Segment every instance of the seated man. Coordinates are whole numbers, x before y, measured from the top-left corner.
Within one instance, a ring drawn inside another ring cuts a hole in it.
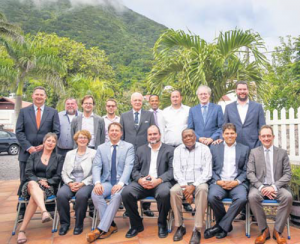
[[[191,129],[185,129],[182,133],[182,139],[183,143],[176,148],[174,152],[173,169],[174,167],[174,177],[178,184],[174,185],[171,190],[171,204],[175,220],[175,225],[178,229],[173,237],[173,241],[180,241],[186,232],[186,229],[183,223],[182,216],[182,202],[184,198],[188,203],[192,203],[195,196],[195,206],[196,208],[194,230],[189,243],[192,244],[196,244],[200,243],[201,235],[201,229],[203,226],[203,222],[207,205],[207,196],[208,188],[207,181],[211,180],[212,172],[211,167],[212,160],[210,151],[207,146],[196,141],[196,137],[195,132]]]
[[[211,146],[213,171],[212,176],[213,174],[212,180],[208,183],[210,184],[209,188],[208,201],[212,209],[213,209],[216,220],[216,225],[206,230],[204,234],[205,239],[215,236],[219,239],[226,237],[228,232],[232,231],[232,222],[242,209],[243,209],[247,202],[248,184],[246,176],[247,164],[249,153],[249,149],[248,147],[236,142],[237,134],[235,125],[231,123],[225,123],[222,128],[224,141],[223,143]],[[223,198],[232,198],[232,203],[227,212],[222,201]]]
[[[97,228],[93,231],[87,234],[87,241],[92,242],[99,238],[102,239],[109,237],[113,233],[117,232],[117,227],[113,220],[121,202],[121,195],[124,185],[127,185],[128,183],[134,162],[134,146],[131,144],[121,140],[123,127],[117,122],[113,122],[108,127],[108,136],[110,141],[99,146],[93,163],[93,181],[95,185],[92,194],[92,198],[94,205],[98,212],[100,222]],[[111,195],[111,199],[108,205],[104,199]]]
[[[135,162],[132,173],[133,182],[130,185],[126,186],[122,193],[122,199],[125,207],[130,219],[130,223],[131,227],[127,233],[125,238],[131,238],[144,230],[142,219],[139,215],[137,201],[144,198],[151,196],[156,198],[158,211],[159,211],[158,224],[158,235],[160,238],[164,238],[168,236],[167,223],[167,218],[170,207],[170,189],[174,183],[173,176],[173,168],[172,164],[173,160],[173,154],[174,148],[161,142],[161,136],[159,128],[154,124],[147,129],[147,139],[149,143],[138,148],[136,152]]]
[[[273,237],[277,242],[279,244],[287,243],[285,238],[281,237],[292,207],[292,195],[289,189],[288,185],[291,179],[291,169],[287,151],[273,146],[274,136],[272,126],[265,125],[260,128],[259,136],[262,146],[251,150],[247,167],[247,177],[251,184],[250,191],[248,196],[251,209],[257,220],[259,229],[261,231],[261,235],[255,239],[255,243],[260,244],[265,243],[266,240],[270,238],[270,234],[265,215],[261,202],[265,199],[275,199],[279,201],[279,206],[277,209],[276,219],[273,233]]]

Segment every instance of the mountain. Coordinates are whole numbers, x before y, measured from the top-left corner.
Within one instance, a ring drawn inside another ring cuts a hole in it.
[[[4,13],[9,21],[20,25],[25,33],[35,34],[38,32],[55,33],[60,36],[70,38],[83,43],[88,47],[97,46],[101,49],[105,50],[110,59],[111,64],[114,68],[116,72],[118,81],[128,88],[136,82],[143,81],[147,72],[151,71],[152,63],[152,48],[159,35],[166,30],[166,27],[151,20],[123,6],[119,8],[115,8],[113,4],[109,4],[114,0],[107,1],[103,1],[107,4],[95,5],[79,5],[73,6],[69,0],[46,1],[44,0],[0,0],[0,12]]]

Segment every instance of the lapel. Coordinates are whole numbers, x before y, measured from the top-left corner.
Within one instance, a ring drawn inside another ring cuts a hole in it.
[[[78,122],[77,120],[78,124],[78,128],[75,129],[80,130],[82,130],[82,126],[83,112],[82,114],[78,116]]]
[[[165,148],[164,144],[162,144],[160,149],[158,153],[157,162],[156,164],[157,168],[157,174],[158,176],[158,171],[161,160],[163,154],[164,146]]]
[[[262,162],[263,164],[261,169],[264,177],[265,177],[266,167],[265,157],[264,154],[264,150],[263,146],[260,146],[259,149],[260,155],[262,159]],[[256,173],[258,173],[257,171]]]
[[[254,107],[254,102],[253,102],[249,100],[249,104],[247,112],[244,123],[245,125],[248,119],[250,115],[251,116],[252,111]]]
[[[122,141],[120,141],[117,151],[117,156],[116,160],[117,166],[119,161],[121,154],[121,153],[124,147],[124,142]]]
[[[36,118],[33,104],[29,109],[29,115],[32,120],[33,124],[34,124],[36,129],[37,129]]]
[[[96,142],[97,144],[96,140],[98,128],[98,119],[94,113],[93,117],[94,115],[94,121],[93,119],[94,123],[94,129],[95,143],[97,146]]]
[[[198,110],[199,111],[200,121],[202,126],[204,127],[204,121],[202,113],[201,104],[199,104],[198,107],[197,111]]]
[[[46,172],[50,170],[50,168],[54,166],[55,159],[56,157],[56,153],[54,152],[52,152],[50,157],[49,162],[46,169]]]
[[[133,130],[136,131],[134,122],[134,118],[133,109],[131,110],[125,115],[129,118],[125,119],[128,120],[129,125],[132,125]]]
[[[274,146],[273,147],[273,171],[274,181],[276,181],[275,176],[278,160],[278,148]]]
[[[240,156],[241,154],[240,145],[238,142],[236,145],[236,167],[238,170],[239,164],[238,166]]]
[[[242,125],[242,122],[240,116],[238,112],[237,106],[237,102],[234,102],[233,107],[233,112],[237,115],[235,116],[239,123]],[[248,110],[249,112],[249,109]]]
[[[208,121],[208,118],[210,118],[210,114],[212,113],[213,106],[211,102],[210,102],[207,108],[207,113],[205,125],[205,127]]]
[[[105,155],[107,155],[108,168],[110,171],[111,165],[111,156],[112,158],[111,150],[111,146],[110,142],[107,142],[105,145]]]
[[[44,106],[44,109],[40,125],[40,128],[38,129],[41,129],[43,125],[43,124],[46,120],[46,119],[49,115],[49,111],[50,109],[46,106]]]
[[[147,165],[145,169],[146,171],[144,172],[146,176],[147,175],[148,175],[150,170],[151,156],[151,148],[146,144],[147,145],[146,156],[146,161]]]
[[[220,159],[221,165],[219,174],[221,174],[224,164],[224,154],[225,150],[224,149],[225,145],[222,143],[221,143],[219,148],[220,152],[221,161]]]

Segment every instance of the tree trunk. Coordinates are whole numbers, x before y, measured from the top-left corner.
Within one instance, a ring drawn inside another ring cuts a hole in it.
[[[22,107],[22,103],[23,87],[23,81],[19,81],[18,84],[17,92],[16,93],[15,101],[14,114],[15,112],[14,121],[15,126],[20,112],[20,110]]]

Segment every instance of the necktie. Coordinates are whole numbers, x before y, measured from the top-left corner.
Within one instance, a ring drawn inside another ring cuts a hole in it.
[[[117,177],[116,162],[116,149],[117,145],[113,145],[113,150],[111,162],[111,183],[113,187],[115,185],[117,181]]]
[[[155,110],[153,111],[155,122],[155,123],[158,127],[157,114],[157,110]]]
[[[41,108],[38,107],[37,110],[36,119],[37,129],[41,128],[40,127],[41,117]]]
[[[205,105],[201,107],[203,108],[203,110],[202,117],[203,115],[204,124],[206,122],[207,110],[207,106]]]
[[[266,152],[266,156],[265,160],[266,164],[266,183],[269,185],[273,184],[272,183],[272,176],[271,165],[269,151],[271,150],[267,149]]]
[[[139,113],[137,112],[134,113],[135,115],[134,121],[135,125],[135,129],[137,129],[139,124],[139,118],[138,117]]]

